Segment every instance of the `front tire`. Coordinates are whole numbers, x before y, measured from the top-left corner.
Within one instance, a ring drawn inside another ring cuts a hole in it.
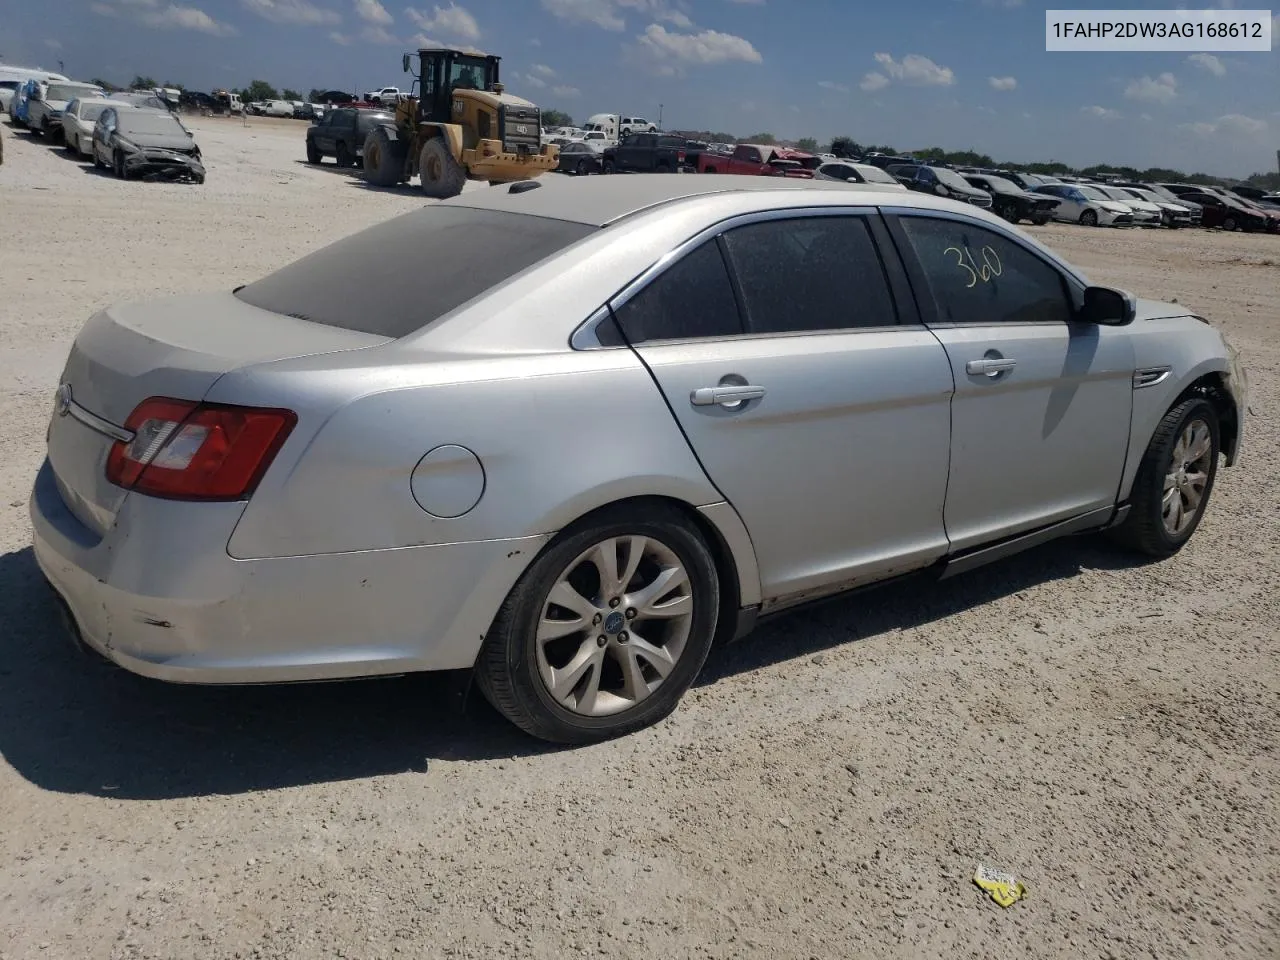
[[[307,162],[311,164],[319,164],[322,160],[322,153],[311,139],[306,140],[306,154]]]
[[[611,509],[564,533],[533,562],[504,602],[486,639],[476,665],[477,685],[497,710],[530,735],[553,742],[583,744],[623,735],[653,724],[669,714],[695,680],[711,648],[719,615],[720,589],[716,567],[707,544],[695,527],[673,508],[659,507],[643,510]]]
[[[1238,223],[1234,217],[1228,217],[1224,219],[1222,226],[1225,231],[1233,232],[1239,229]]]
[[[1002,206],[998,214],[1008,222],[1012,224],[1017,224],[1020,218],[1016,204],[1010,203]]]
[[[1220,446],[1220,427],[1216,409],[1203,397],[1193,397],[1178,404],[1165,414],[1157,427],[1140,464],[1130,499],[1131,510],[1124,523],[1110,532],[1112,538],[1130,549],[1155,557],[1168,557],[1182,548],[1197,529],[1209,501],[1216,476]]]
[[[367,135],[364,147],[363,175],[366,182],[376,186],[387,187],[396,186],[402,179],[408,150],[402,141],[393,139],[385,127],[377,127]]]
[[[609,159],[605,159],[602,164],[603,174],[614,174],[616,171],[616,167],[614,161]]]
[[[427,197],[438,199],[445,199],[459,195],[462,191],[467,178],[465,170],[452,155],[441,137],[436,137],[427,141],[420,153],[419,168],[422,190]]]
[[[1081,225],[1092,227],[1098,226],[1098,215],[1096,211],[1092,210],[1085,210],[1081,215],[1079,221]]]
[[[355,159],[344,142],[338,142],[336,145],[336,162],[339,167],[348,168],[354,165]]]

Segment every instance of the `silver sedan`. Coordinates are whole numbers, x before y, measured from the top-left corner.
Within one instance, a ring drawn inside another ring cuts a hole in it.
[[[1183,306],[1145,301],[1096,285],[1035,240],[987,212],[943,198],[772,178],[644,176],[546,179],[480,190],[385,221],[233,291],[111,307],[91,318],[76,339],[58,386],[44,461],[30,500],[36,556],[81,640],[114,662],[151,678],[206,683],[314,680],[466,668],[499,711],[538,738],[581,743],[632,731],[666,716],[695,679],[714,644],[746,634],[758,617],[913,571],[949,576],[1061,535],[1101,529],[1136,551],[1163,558],[1186,545],[1206,511],[1220,459],[1234,464],[1242,446],[1245,375],[1219,331]]]

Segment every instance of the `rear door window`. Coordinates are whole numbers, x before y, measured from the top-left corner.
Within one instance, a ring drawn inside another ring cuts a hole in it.
[[[735,228],[724,234],[725,248],[742,294],[748,333],[786,333],[890,326],[897,324],[897,314],[880,255],[864,216],[825,216],[771,220]]]
[[[414,332],[479,295],[594,232],[597,227],[565,220],[456,206],[432,205],[400,216],[333,243],[235,292],[238,299],[263,309],[313,322],[396,339]]]
[[[614,314],[626,340],[634,345],[653,341],[716,338],[742,334],[742,326],[732,285],[718,243],[712,238],[671,265],[632,297],[615,309]],[[609,336],[606,322],[597,332],[604,345],[616,345]]]

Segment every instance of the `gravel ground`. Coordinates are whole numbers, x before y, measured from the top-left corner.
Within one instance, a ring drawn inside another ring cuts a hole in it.
[[[1090,538],[1055,544],[945,584],[889,587],[795,615],[718,654],[675,716],[655,729],[606,745],[560,752],[524,739],[478,702],[459,720],[442,707],[439,685],[423,678],[281,688],[188,689],[140,680],[76,653],[65,640],[31,556],[25,500],[39,462],[52,391],[71,339],[92,310],[114,301],[229,287],[422,201],[411,191],[374,191],[335,169],[302,164],[301,124],[204,120],[194,124],[210,169],[206,186],[119,183],[8,127],[0,183],[4,295],[0,300],[0,758],[0,958],[651,957],[1268,957],[1280,953],[1280,720],[1277,470],[1280,238],[1185,231],[1135,233],[1052,226],[1035,232],[1103,282],[1191,305],[1221,325],[1244,353],[1252,379],[1252,410],[1244,465],[1223,473],[1207,518],[1190,547],[1168,562],[1141,566]],[[1002,911],[969,881],[978,861],[1015,870],[1031,888],[1026,901]]]

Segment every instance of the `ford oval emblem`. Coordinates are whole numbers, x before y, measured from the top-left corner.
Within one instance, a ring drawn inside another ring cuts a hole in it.
[[[72,400],[72,389],[70,384],[64,383],[58,389],[56,396],[55,410],[58,416],[65,416],[69,413]]]

